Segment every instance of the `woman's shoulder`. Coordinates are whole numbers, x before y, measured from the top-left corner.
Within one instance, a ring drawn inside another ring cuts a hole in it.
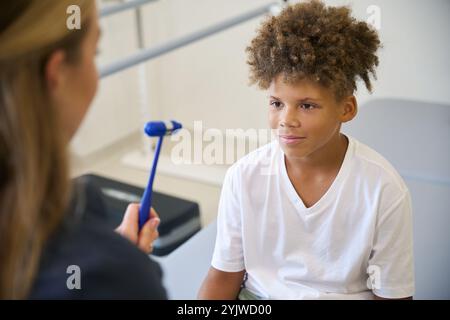
[[[48,243],[44,250],[35,282],[29,298],[34,299],[166,299],[166,292],[162,285],[162,272],[158,263],[154,261],[127,240],[115,232],[109,225],[103,224],[103,219],[97,215],[90,212],[85,212],[81,219],[72,214],[68,216]]]

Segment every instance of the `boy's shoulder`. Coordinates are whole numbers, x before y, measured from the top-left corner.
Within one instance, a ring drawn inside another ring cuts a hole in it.
[[[350,173],[346,179],[362,179],[370,189],[377,188],[382,189],[386,192],[394,196],[406,193],[408,189],[401,176],[389,161],[379,153],[365,144],[348,135],[349,141],[349,148],[350,158],[347,165]],[[251,152],[240,159],[229,168],[227,175],[232,177],[245,183],[264,183],[271,175],[280,173],[279,168],[281,164],[281,149],[277,141],[275,140]]]
[[[404,181],[398,172],[390,162],[381,154],[365,144],[352,137],[348,137],[354,146],[353,164],[357,170],[361,170],[361,173],[367,178],[371,177],[379,183],[386,185],[391,185],[391,187],[397,189],[398,192],[407,192],[407,187]]]
[[[277,154],[278,156],[280,151],[279,147],[278,142],[274,140],[250,152],[238,160],[230,167],[228,171],[231,172],[251,173],[252,172],[263,172],[267,169],[268,170],[273,168],[275,164],[274,161],[277,160]]]

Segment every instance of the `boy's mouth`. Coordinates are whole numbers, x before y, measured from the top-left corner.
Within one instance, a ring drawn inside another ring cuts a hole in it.
[[[307,138],[305,137],[293,135],[279,135],[279,140],[284,144],[291,145],[293,144],[297,144],[302,142]]]

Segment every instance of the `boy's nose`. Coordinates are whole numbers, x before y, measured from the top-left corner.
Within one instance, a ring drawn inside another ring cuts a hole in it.
[[[283,114],[281,115],[280,122],[280,126],[283,127],[297,127],[301,126],[301,123],[299,119],[298,120],[298,115],[295,108],[293,108],[287,107],[286,109],[285,107]]]

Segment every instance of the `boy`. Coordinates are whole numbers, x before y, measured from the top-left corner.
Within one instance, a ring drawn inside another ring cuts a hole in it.
[[[357,112],[357,103],[354,94],[358,77],[363,80],[368,90],[371,91],[370,73],[374,76],[378,60],[376,52],[380,45],[377,33],[364,22],[355,21],[347,7],[327,7],[318,0],[286,7],[281,14],[265,21],[248,49],[252,81],[269,92],[269,124],[277,133],[277,140],[251,153],[234,164],[226,174],[219,207],[217,239],[211,267],[198,295],[205,299],[332,299],[410,298],[414,292],[411,201],[408,189],[398,173],[382,156],[358,141],[340,133],[341,124],[352,120]]]

